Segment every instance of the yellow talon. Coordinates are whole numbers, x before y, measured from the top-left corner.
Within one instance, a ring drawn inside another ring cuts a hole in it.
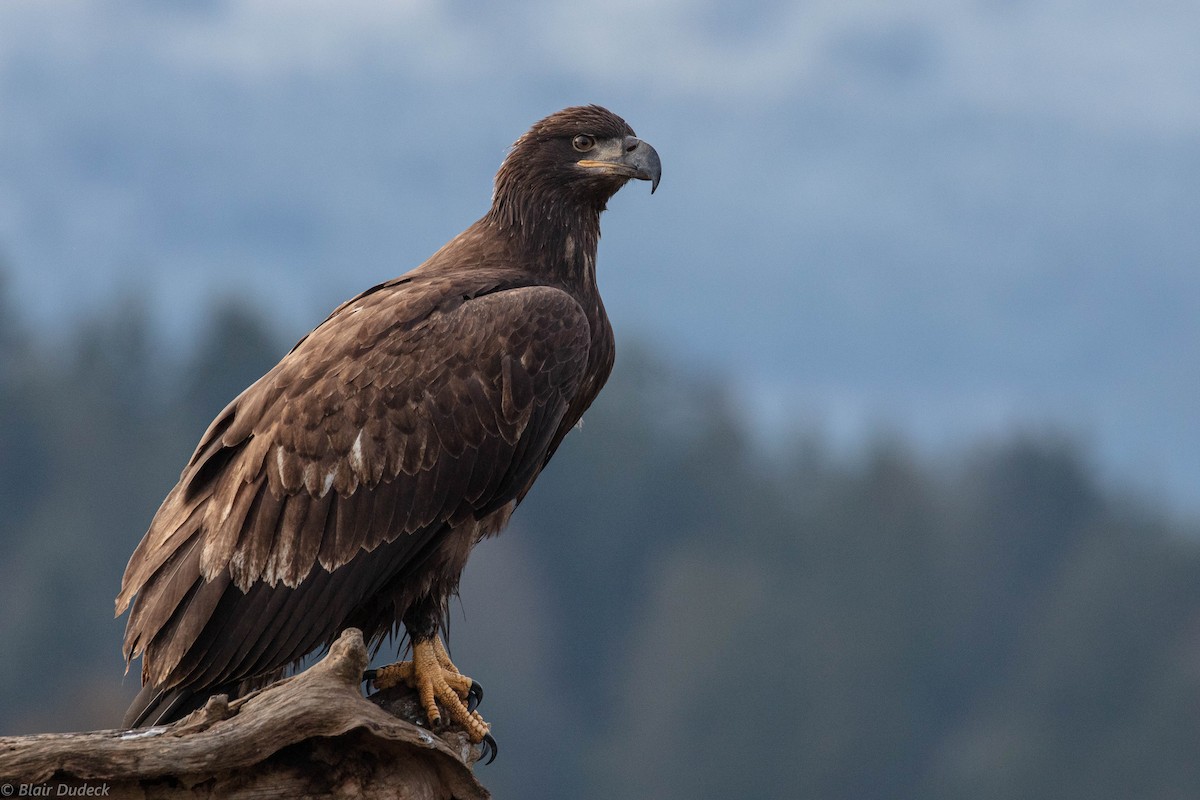
[[[377,689],[384,689],[404,683],[416,690],[430,725],[434,726],[441,720],[440,703],[450,718],[465,728],[474,744],[482,741],[490,728],[477,711],[469,710],[464,701],[468,698],[474,681],[463,675],[451,661],[440,637],[414,642],[412,660],[394,663],[376,670],[373,682]]]

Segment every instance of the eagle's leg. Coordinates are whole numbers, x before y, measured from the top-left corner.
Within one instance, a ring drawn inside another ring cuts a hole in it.
[[[441,720],[439,701],[452,720],[460,724],[470,735],[472,742],[478,743],[488,737],[489,726],[474,708],[482,696],[482,690],[476,682],[462,674],[451,661],[440,636],[435,633],[431,638],[416,639],[412,644],[413,660],[394,663],[375,670],[370,678],[377,689],[383,689],[403,683],[417,690],[423,708],[431,727]]]

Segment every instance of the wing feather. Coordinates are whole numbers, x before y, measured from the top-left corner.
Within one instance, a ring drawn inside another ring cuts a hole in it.
[[[320,567],[330,573],[339,566],[340,554],[339,529],[337,521],[343,499],[333,492],[328,494],[329,504],[325,519],[325,527],[321,537],[320,549],[317,557]],[[347,537],[350,532],[346,532]]]
[[[494,492],[497,475],[497,468],[508,463],[512,456],[511,447],[497,436],[484,439],[477,447],[475,456],[472,460],[471,469],[467,481],[464,495],[471,504],[480,506],[483,496]]]
[[[154,638],[147,649],[144,664],[160,665],[157,675],[152,673],[153,682],[161,684],[168,679],[167,665],[177,662],[189,651],[211,618],[220,600],[230,590],[230,579],[224,575],[212,581],[198,581],[193,592],[188,595],[186,602],[179,605],[171,618],[176,624],[164,626]]]
[[[262,480],[255,501],[246,517],[239,540],[238,550],[230,561],[230,572],[239,587],[244,587],[264,577],[267,563],[272,557],[290,559],[296,544],[296,537],[289,535],[280,525],[287,503],[287,497],[278,495],[270,486],[268,481]]]
[[[491,291],[436,288],[453,302],[436,302],[409,283],[373,291],[338,311],[228,407],[209,428],[176,489],[167,498],[127,568],[118,607],[135,598],[126,634],[127,659],[144,652],[143,678],[161,685],[215,686],[279,668],[328,641],[350,617],[380,618],[378,607],[365,605],[387,585],[409,573],[409,566],[450,523],[487,514],[523,496],[572,405],[588,365],[590,329],[581,307],[563,290],[534,286]]]
[[[293,560],[290,564],[277,563],[276,574],[283,570],[283,574],[292,580],[283,581],[290,586],[295,586],[308,575],[313,565],[317,562],[327,526],[327,521],[334,496],[329,494],[315,497],[307,494],[296,494],[289,499],[289,503],[305,504],[308,508],[304,523],[297,537],[298,543]]]
[[[258,664],[259,660],[279,636],[279,629],[275,626],[260,626],[256,629],[249,630],[247,639],[243,642],[241,658],[229,670],[235,674],[251,676],[270,671],[274,665],[268,664]],[[297,624],[313,610],[313,606],[289,608],[296,605],[297,599],[307,598],[312,604],[320,599],[317,591],[302,593],[302,598],[298,598],[289,588],[276,586],[273,591],[267,592],[267,597],[261,609],[262,617],[266,619],[279,620],[284,623],[294,620]],[[210,625],[215,623],[210,619]]]
[[[303,534],[309,511],[312,505],[305,496],[293,495],[280,498],[280,511],[276,522],[278,546],[273,547],[267,554],[260,570],[260,577],[269,583],[277,584],[281,581],[286,585],[295,586],[303,576],[292,575],[289,569],[291,565],[302,561],[303,557],[297,551],[305,545]]]
[[[200,570],[205,579],[211,580],[227,568],[231,559],[237,551],[242,530],[248,511],[264,485],[244,480],[236,472],[227,480],[223,481],[208,507],[203,526],[206,533],[200,553]]]
[[[138,631],[138,636],[131,641],[127,636],[125,654],[128,659],[138,650],[149,644],[155,634],[164,629],[184,599],[202,580],[199,574],[199,542],[195,539],[190,539],[180,548],[172,552],[153,575],[153,579],[149,581],[131,612],[128,626],[130,631]]]

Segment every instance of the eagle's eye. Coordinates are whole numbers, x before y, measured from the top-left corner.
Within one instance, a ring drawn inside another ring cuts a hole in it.
[[[585,134],[581,134],[574,137],[572,141],[572,145],[577,152],[585,152],[589,151],[595,146],[596,142],[595,137]]]

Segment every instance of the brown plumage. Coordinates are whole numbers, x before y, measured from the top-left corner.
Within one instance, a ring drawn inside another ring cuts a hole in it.
[[[379,284],[340,306],[271,370],[232,401],[213,421],[129,562],[116,603],[118,615],[132,604],[123,647],[127,661],[142,655],[143,690],[125,717],[129,727],[178,719],[217,691],[235,693],[269,681],[305,655],[331,642],[344,627],[359,626],[376,645],[402,622],[413,641],[431,639],[445,624],[448,603],[473,544],[499,531],[563,439],[602,388],[614,360],[613,336],[594,280],[599,218],[608,199],[630,178],[659,181],[659,157],[623,120],[603,108],[568,108],[539,122],[515,143],[496,177],[491,210],[406,276]]]

